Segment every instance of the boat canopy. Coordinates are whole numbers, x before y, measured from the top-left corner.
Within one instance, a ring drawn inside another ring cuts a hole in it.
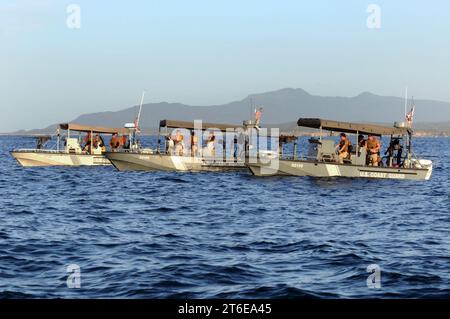
[[[174,128],[187,129],[192,130],[196,129],[194,126],[194,122],[187,121],[167,120],[161,120],[160,123],[160,127]],[[211,123],[202,122],[202,130],[215,129],[225,132],[230,129],[234,130],[235,129],[239,128],[243,128],[242,125],[223,124]]]
[[[388,135],[405,135],[411,133],[411,129],[406,127],[392,127],[377,125],[345,122],[337,121],[315,118],[300,118],[297,122],[297,126],[319,129],[321,128],[325,130],[349,133],[368,134],[372,134],[377,136]]]
[[[94,133],[105,134],[112,134],[116,133],[125,134],[129,133],[129,130],[125,128],[113,128],[103,127],[91,126],[83,125],[72,123],[64,123],[59,125],[60,128],[64,130],[68,130],[73,131],[90,133],[90,132]]]

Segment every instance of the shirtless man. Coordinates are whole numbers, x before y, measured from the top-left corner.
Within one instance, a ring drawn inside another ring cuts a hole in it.
[[[369,165],[372,166],[379,166],[378,155],[381,147],[380,143],[376,137],[370,134],[368,136],[367,144],[366,142],[368,152],[369,160]]]
[[[180,133],[182,132],[178,131],[176,132],[175,143],[175,151],[176,155],[183,156],[184,150],[184,136]]]
[[[117,151],[120,145],[120,141],[117,133],[114,133],[111,138],[110,143],[110,150],[113,152]]]

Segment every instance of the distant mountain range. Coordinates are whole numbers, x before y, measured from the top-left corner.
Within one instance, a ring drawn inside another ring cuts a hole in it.
[[[317,117],[347,121],[381,123],[391,123],[404,119],[404,99],[399,97],[381,96],[366,92],[360,94],[354,97],[327,97],[312,95],[302,89],[294,89],[288,88],[270,92],[250,95],[242,100],[221,105],[203,106],[192,106],[179,103],[151,103],[143,105],[140,125],[144,131],[153,131],[158,125],[160,119],[188,120],[201,119],[206,122],[220,123],[239,124],[245,119],[253,117],[254,107],[263,107],[262,125],[279,126],[284,129],[295,127],[296,120],[300,117]],[[416,107],[415,118],[417,125],[417,129],[429,130],[450,131],[450,103],[446,102],[427,100],[415,100]],[[81,124],[114,127],[121,127],[127,122],[132,122],[137,113],[138,106],[132,106],[116,112],[103,112],[84,114],[70,121]],[[31,134],[54,133],[56,124],[46,128],[15,132],[15,134]]]

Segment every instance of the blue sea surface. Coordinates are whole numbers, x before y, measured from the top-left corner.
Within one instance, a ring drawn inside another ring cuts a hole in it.
[[[415,140],[416,154],[434,161],[434,172],[429,182],[333,178],[321,179],[294,177],[255,178],[247,172],[232,173],[119,172],[112,167],[77,167],[21,168],[8,153],[14,148],[34,146],[34,140],[26,137],[0,137],[0,298],[291,298],[308,297],[331,298],[450,298],[450,138],[420,138]],[[67,265],[78,264],[81,274],[81,288],[68,288]],[[366,281],[369,275],[366,267],[376,263],[381,269],[380,288],[368,288]]]

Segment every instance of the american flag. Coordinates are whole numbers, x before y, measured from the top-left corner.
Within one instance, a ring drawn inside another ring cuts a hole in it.
[[[255,118],[256,120],[260,120],[262,115],[262,108],[256,109],[255,107]]]
[[[137,125],[139,125],[138,121],[138,117],[136,117],[134,123],[134,127],[136,131],[136,132],[140,132],[139,126]]]
[[[411,107],[411,109],[406,115],[406,121],[410,124],[414,123],[413,122],[414,115],[415,111],[415,104],[413,100]]]

